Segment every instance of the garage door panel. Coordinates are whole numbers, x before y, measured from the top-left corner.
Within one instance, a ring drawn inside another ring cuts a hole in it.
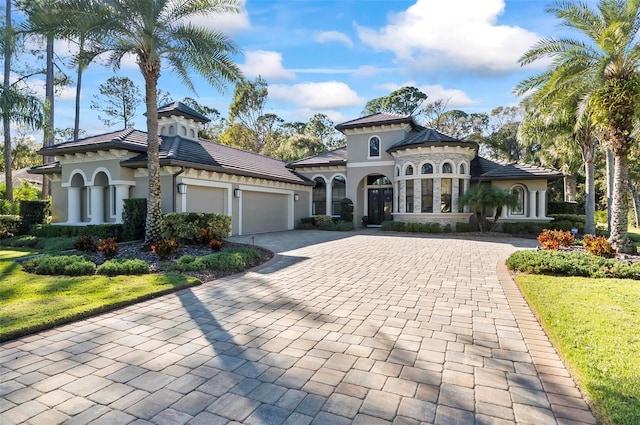
[[[289,210],[288,205],[289,195],[242,190],[242,233],[245,234],[288,230],[288,216]]]
[[[193,212],[224,214],[225,190],[221,188],[214,188],[201,186],[189,185],[186,204],[186,211]]]

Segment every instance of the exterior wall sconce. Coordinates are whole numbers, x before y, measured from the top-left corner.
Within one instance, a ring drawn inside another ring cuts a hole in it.
[[[183,194],[183,195],[187,193],[187,184],[183,183],[178,183],[177,186],[177,190],[179,194]]]
[[[241,194],[241,189],[234,189],[233,193],[235,198],[240,198]]]
[[[294,194],[294,201],[298,201],[299,199],[299,194]]]

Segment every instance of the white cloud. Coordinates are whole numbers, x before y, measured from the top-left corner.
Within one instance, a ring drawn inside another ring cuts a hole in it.
[[[282,67],[282,56],[280,53],[273,51],[268,51],[259,50],[255,51],[249,51],[245,52],[245,63],[238,66],[247,77],[254,77],[261,76],[267,80],[277,80],[294,79],[296,74]]]
[[[342,43],[349,47],[353,47],[354,45],[351,39],[345,34],[340,32],[334,31],[326,31],[315,34],[314,39],[317,43],[337,42]]]
[[[402,84],[390,83],[377,85],[376,87],[389,91],[389,93],[403,87],[415,87],[428,96],[426,102],[431,102],[442,99],[448,102],[447,104],[448,108],[454,108],[466,106],[475,105],[477,102],[473,100],[463,91],[458,89],[446,88],[440,85],[418,85],[413,81],[408,81]]]
[[[521,68],[516,60],[540,38],[537,34],[520,27],[497,24],[498,18],[504,11],[505,0],[417,0],[417,2],[406,10],[391,16],[388,25],[379,29],[356,26],[360,40],[378,50],[388,50],[393,52],[398,60],[416,69],[426,69],[447,65],[452,68],[493,73],[501,73]]]
[[[345,83],[336,81],[314,83],[313,82],[290,85],[273,85],[269,86],[269,96],[274,99],[288,101],[302,108],[317,109],[330,109],[363,105],[365,103],[365,99],[361,97]]]

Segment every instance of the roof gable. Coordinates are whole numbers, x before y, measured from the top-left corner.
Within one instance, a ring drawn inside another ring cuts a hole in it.
[[[175,102],[171,103],[160,106],[157,111],[158,117],[173,116],[184,116],[192,119],[198,122],[207,123],[211,121],[209,118],[192,108],[180,101]]]
[[[558,171],[532,165],[514,162],[515,163],[509,163],[497,161],[482,157],[476,157],[471,163],[471,174],[472,180],[477,181],[512,180],[525,180],[538,179],[555,180],[563,177],[562,173]]]
[[[361,128],[370,126],[385,125],[408,123],[413,126],[417,126],[412,116],[386,113],[375,113],[369,115],[345,122],[337,125],[336,129],[342,132],[343,130],[355,128]]]
[[[422,146],[442,145],[455,146],[467,146],[477,151],[478,145],[476,142],[461,140],[443,133],[431,128],[423,128],[419,131],[413,132],[403,139],[397,142],[390,147],[386,152],[392,152],[397,150]]]
[[[287,164],[287,167],[291,168],[334,165],[345,165],[347,162],[347,147],[345,146],[340,148],[302,159]]]

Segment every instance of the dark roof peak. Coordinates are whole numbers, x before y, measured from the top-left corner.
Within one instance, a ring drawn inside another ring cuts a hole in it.
[[[340,131],[353,128],[359,128],[377,125],[385,125],[401,123],[408,123],[415,127],[418,127],[412,116],[390,113],[376,112],[378,113],[371,114],[339,124],[335,127]]]
[[[441,132],[432,128],[423,128],[421,130],[411,133],[405,138],[392,145],[391,147],[387,149],[387,152],[391,152],[402,149],[413,148],[423,146],[448,145],[459,146],[467,146],[476,150],[477,152],[478,145],[476,142],[459,139]]]
[[[186,116],[198,122],[205,123],[210,122],[210,119],[184,103],[179,101],[174,101],[174,102],[163,105],[157,108],[158,117],[177,115],[180,116]]]

